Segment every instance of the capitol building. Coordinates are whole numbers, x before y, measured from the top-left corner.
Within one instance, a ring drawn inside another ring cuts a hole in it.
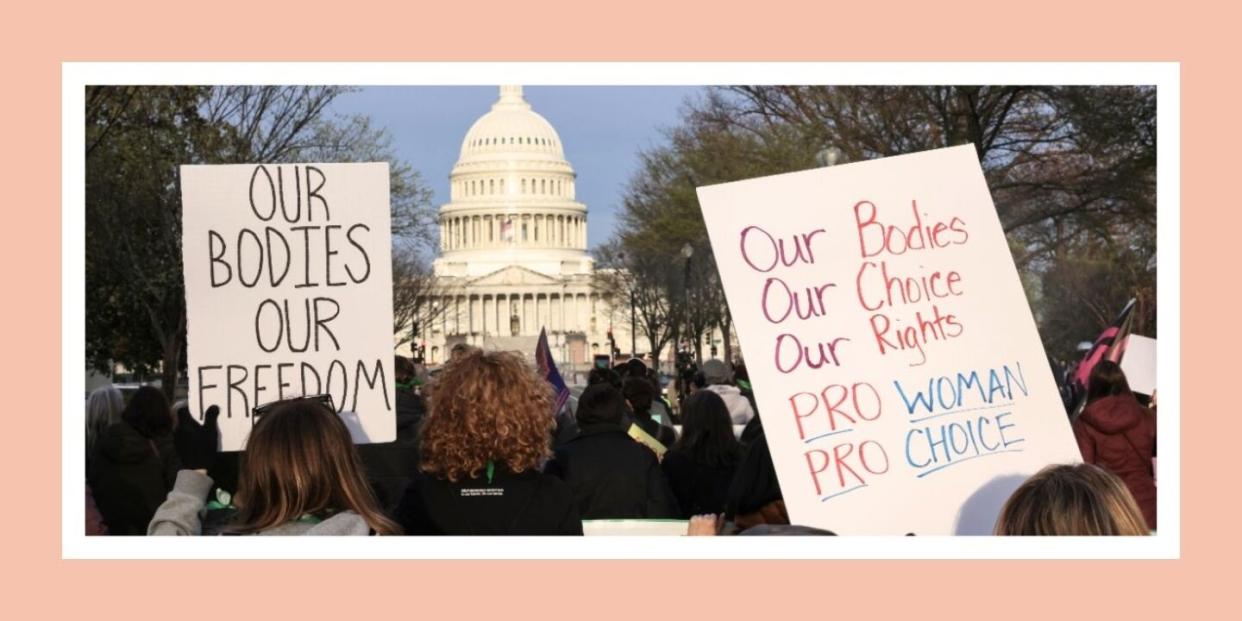
[[[593,287],[594,261],[587,251],[588,207],[575,199],[576,174],[566,157],[556,129],[524,99],[521,86],[500,86],[498,101],[472,125],[462,141],[459,158],[450,175],[450,201],[439,210],[440,255],[432,265],[439,293],[423,307],[430,310],[420,338],[428,364],[442,364],[454,344],[464,343],[488,349],[515,350],[533,354],[541,329],[546,329],[552,354],[563,372],[586,371],[594,354],[609,354],[612,344],[626,352],[631,344],[628,313],[615,313]],[[639,338],[639,352],[648,351],[645,339]]]

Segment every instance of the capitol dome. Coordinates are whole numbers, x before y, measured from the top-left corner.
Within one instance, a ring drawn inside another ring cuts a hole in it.
[[[594,264],[587,253],[586,206],[574,200],[576,174],[565,156],[560,137],[552,125],[525,101],[521,86],[500,86],[498,100],[471,127],[462,141],[459,158],[450,175],[450,202],[440,208],[441,256],[436,263],[437,273],[443,276],[472,277],[484,275],[516,263],[534,271],[554,276],[590,273]]]
[[[569,374],[587,369],[592,355],[609,351],[617,343],[635,343],[604,294],[597,290],[593,260],[587,252],[587,207],[575,199],[576,176],[555,128],[526,101],[520,86],[500,86],[498,100],[467,130],[450,177],[450,200],[439,208],[440,256],[434,260],[435,294],[427,296],[418,336],[425,360],[434,365],[444,361],[453,347],[463,343],[492,350],[535,352],[541,335],[546,336],[552,358]]]
[[[517,158],[564,162],[564,155],[559,136],[554,128],[544,117],[533,111],[529,103],[524,100],[521,86],[501,86],[499,99],[488,112],[474,123],[463,139],[458,166],[478,162],[511,160]]]

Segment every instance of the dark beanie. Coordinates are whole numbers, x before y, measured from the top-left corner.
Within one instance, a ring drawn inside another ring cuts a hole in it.
[[[772,502],[783,498],[779,482],[777,478],[766,437],[761,433],[750,446],[743,460],[738,467],[728,493],[726,504],[726,513],[729,518],[754,512]]]
[[[587,387],[579,398],[577,408],[576,417],[580,426],[604,424],[617,424],[621,423],[625,410],[625,403],[622,394],[609,383],[605,382]]]

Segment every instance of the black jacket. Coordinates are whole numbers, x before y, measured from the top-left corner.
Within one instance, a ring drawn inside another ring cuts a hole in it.
[[[88,480],[100,511],[111,535],[145,535],[150,520],[173,486],[180,464],[171,435],[150,439],[142,435],[128,423],[121,422],[108,426],[99,442],[88,473]]]
[[[569,488],[556,478],[533,470],[515,474],[498,465],[489,483],[485,474],[454,483],[427,473],[419,473],[412,480],[396,512],[396,518],[407,535],[582,535],[582,523]]]
[[[394,442],[358,445],[357,449],[378,502],[387,515],[393,516],[412,478],[416,474],[419,457],[418,444],[418,426],[426,412],[422,398],[411,391],[398,389],[396,393],[396,416],[397,436]]]
[[[556,450],[554,460],[547,465],[546,472],[557,476],[570,485],[582,519],[669,518],[679,517],[677,503],[660,467],[657,457],[649,448],[636,442],[617,426],[609,425],[583,426],[579,436]]]
[[[737,468],[737,462],[728,465],[712,467],[695,463],[684,453],[676,449],[671,449],[665,454],[661,466],[674,493],[684,518],[699,514],[724,512],[730,486]]]

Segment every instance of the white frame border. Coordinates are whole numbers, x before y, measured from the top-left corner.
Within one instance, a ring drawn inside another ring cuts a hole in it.
[[[62,558],[185,559],[271,558],[390,559],[413,558],[442,559],[654,559],[677,558],[716,559],[1178,559],[1180,555],[1180,64],[1171,62],[1108,63],[311,63],[63,63],[62,67]],[[289,538],[271,537],[157,538],[85,537],[84,497],[79,476],[84,467],[80,401],[85,387],[84,306],[84,87],[89,84],[242,84],[473,85],[502,83],[545,85],[880,84],[972,84],[1157,85],[1158,307],[1161,416],[1158,421],[1161,452],[1158,504],[1162,527],[1156,536],[1143,538],[857,537],[765,537],[758,538],[623,537],[551,538],[517,537]]]

